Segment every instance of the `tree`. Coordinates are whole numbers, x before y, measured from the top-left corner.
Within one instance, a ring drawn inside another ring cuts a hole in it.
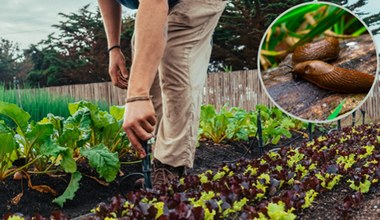
[[[251,69],[257,69],[257,55],[261,39],[269,25],[282,13],[292,7],[301,3],[310,2],[309,0],[238,0],[231,0],[227,5],[214,34],[214,47],[211,59],[211,65],[210,69],[213,71],[218,71],[223,70],[224,67],[231,67],[236,70]],[[338,0],[330,0],[329,2],[340,4],[345,3]]]
[[[59,34],[51,33],[47,39],[40,42],[36,45],[32,45],[24,54],[32,59],[34,66],[27,76],[28,81],[35,85],[46,86],[98,82],[110,81],[108,73],[108,64],[107,43],[100,12],[99,11],[93,12],[88,9],[90,5],[86,5],[76,13],[67,14],[59,13],[64,19],[58,24],[52,26],[57,28]],[[122,47],[127,59],[127,65],[131,64],[130,53],[130,45],[126,39],[130,39],[133,32],[133,19],[129,17],[124,19],[123,18]]]
[[[33,68],[27,75],[27,80],[31,85],[38,86],[57,85],[61,84],[55,82],[60,82],[60,76],[63,72],[63,68],[66,64],[63,57],[55,48],[51,47],[46,47],[39,50],[36,45],[31,45],[31,47],[25,51],[26,56],[31,60],[33,64]],[[52,37],[49,34],[47,42]]]
[[[82,7],[78,12],[68,14],[60,13],[63,19],[59,24],[54,25],[58,34],[52,34],[36,45],[32,45],[25,53],[26,59],[33,61],[33,67],[26,77],[33,84],[43,86],[110,81],[108,73],[108,54],[106,53],[107,43],[101,17],[99,10],[95,12],[89,11],[89,5]],[[234,70],[251,69],[257,69],[257,55],[260,42],[265,31],[269,26],[279,15],[293,6],[306,2],[311,2],[308,0],[230,0],[227,5],[214,34],[214,47],[211,59],[210,71],[220,71],[224,69]],[[131,66],[131,48],[129,43],[133,33],[134,16],[124,18],[122,24],[121,45],[126,58],[126,66]],[[372,16],[368,16],[364,19],[368,25],[376,23],[379,17],[379,13]],[[357,2],[347,7],[352,10],[367,3],[363,0],[357,0]],[[347,6],[347,1],[329,0],[331,2]]]
[[[0,39],[0,81],[6,85],[8,85],[13,82],[13,78],[16,77],[17,74],[20,70],[20,66],[18,65],[21,61],[22,56],[19,49],[18,45],[8,40],[1,38]]]

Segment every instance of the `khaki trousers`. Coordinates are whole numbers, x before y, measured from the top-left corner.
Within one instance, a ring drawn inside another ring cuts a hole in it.
[[[204,84],[207,76],[207,72],[212,46],[212,35],[220,17],[226,5],[226,1],[220,0],[180,0],[180,2],[172,8],[168,17],[167,32],[167,45],[157,75],[151,88],[150,92],[153,97],[153,102],[158,119],[158,123],[156,129],[156,141],[154,149],[154,157],[162,163],[176,167],[180,166],[193,167],[194,158],[199,126],[200,108]]]

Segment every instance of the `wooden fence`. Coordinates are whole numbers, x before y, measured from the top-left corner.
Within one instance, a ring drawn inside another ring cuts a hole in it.
[[[259,79],[257,70],[250,70],[246,71],[238,71],[227,73],[219,73],[209,74],[204,90],[203,104],[211,104],[215,105],[217,109],[225,105],[230,106],[234,106],[242,108],[248,110],[254,110],[257,104],[262,104],[272,106],[272,103],[264,91],[260,82]]]
[[[122,105],[124,102],[126,94],[126,91],[113,86],[111,82],[106,82],[102,83],[81,84],[73,85],[59,86],[53,87],[49,87],[41,88],[51,93],[66,95],[73,97],[77,100],[81,99],[88,100],[105,101],[111,105]]]
[[[380,79],[378,79],[376,83],[375,87],[372,91],[368,98],[364,103],[361,108],[363,110],[367,113],[370,119],[372,119],[372,121],[376,121],[379,122],[380,120]]]
[[[247,110],[254,110],[257,104],[263,104],[269,106],[273,106],[273,104],[264,91],[260,82],[257,70],[249,70],[245,71],[238,71],[227,73],[219,73],[209,74],[204,90],[203,104],[213,104],[219,110],[223,105],[240,107]],[[126,93],[126,91],[113,86],[111,82],[104,83],[98,83],[75,85],[42,88],[53,93],[69,95],[77,99],[96,100],[103,100],[113,105],[123,105]],[[377,85],[361,108],[366,111],[366,114],[374,121],[380,121],[380,86],[378,81]]]

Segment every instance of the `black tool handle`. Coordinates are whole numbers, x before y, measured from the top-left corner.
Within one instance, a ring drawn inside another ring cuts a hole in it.
[[[151,175],[152,169],[150,155],[150,147],[148,143],[148,141],[142,141],[142,145],[146,153],[146,157],[144,158],[142,162],[143,168],[144,179],[144,183],[145,187],[150,189],[152,188],[152,184]]]

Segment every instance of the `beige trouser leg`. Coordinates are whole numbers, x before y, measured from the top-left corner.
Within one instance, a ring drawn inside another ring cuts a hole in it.
[[[220,0],[181,0],[171,11],[168,18],[168,37],[167,46],[159,70],[159,76],[161,88],[162,102],[162,118],[159,124],[154,152],[154,157],[163,163],[175,167],[180,166],[193,167],[194,157],[199,125],[200,109],[203,88],[207,74],[207,70],[212,49],[211,38],[216,25],[225,7],[226,1]],[[159,105],[157,100],[159,95],[157,85],[153,85],[151,92],[154,98],[155,106]]]

